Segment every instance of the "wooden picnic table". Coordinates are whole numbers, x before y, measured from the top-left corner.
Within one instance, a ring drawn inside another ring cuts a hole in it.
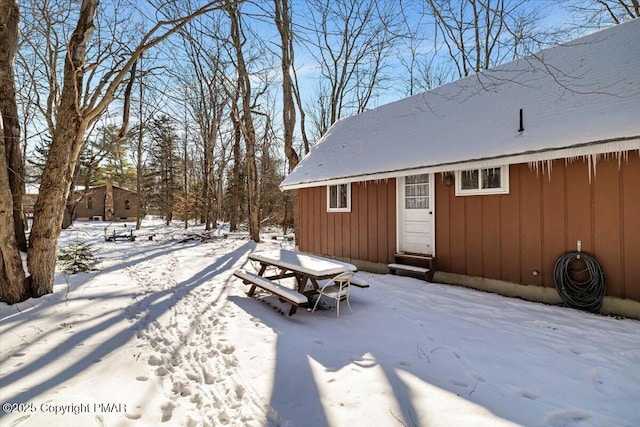
[[[352,264],[343,262],[314,255],[283,249],[275,249],[266,251],[254,252],[248,256],[249,260],[257,262],[261,265],[257,275],[270,279],[280,279],[288,277],[295,277],[298,286],[297,287],[298,292],[307,296],[315,294],[319,286],[318,281],[321,280],[330,279],[343,272],[350,271],[357,272],[357,267]],[[271,268],[275,269],[277,273],[270,275],[264,275]],[[308,291],[306,290],[308,282],[312,285],[312,289]]]
[[[344,272],[350,271],[354,272],[358,270],[355,265],[314,255],[282,249],[254,252],[248,256],[249,261],[260,263],[258,274],[241,269],[235,271],[234,276],[238,277],[247,285],[251,286],[246,295],[252,296],[258,287],[279,297],[281,302],[287,302],[291,304],[289,315],[293,315],[297,309],[298,305],[309,306],[310,298],[318,292],[319,280],[331,279]],[[273,280],[277,280],[291,277],[295,278],[297,285],[295,290],[287,287]],[[358,287],[368,287],[369,285],[362,281],[358,283],[350,282]],[[275,274],[268,275],[268,271],[275,270]],[[307,290],[307,285],[311,283],[311,289]]]

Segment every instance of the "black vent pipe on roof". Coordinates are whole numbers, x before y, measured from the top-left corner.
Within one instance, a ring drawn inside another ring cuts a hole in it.
[[[521,132],[525,131],[524,130],[523,121],[523,109],[520,109],[519,112],[519,127],[518,131]]]

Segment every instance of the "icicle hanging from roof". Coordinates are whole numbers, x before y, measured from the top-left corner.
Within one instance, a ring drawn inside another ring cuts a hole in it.
[[[589,184],[596,178],[597,172],[597,163],[602,160],[608,161],[616,157],[619,171],[623,162],[628,162],[629,150],[623,149],[613,152],[600,152],[594,149],[594,152],[578,154],[564,157],[565,165],[581,159],[582,161],[587,163],[588,168]],[[551,180],[551,176],[553,161],[553,159],[540,159],[536,160],[532,160],[528,162],[529,169],[536,172],[536,176],[543,175],[545,174],[545,168],[549,180]],[[640,150],[636,150],[640,156]]]
[[[550,182],[551,178],[551,174],[552,170],[553,159],[548,159],[544,160],[537,160],[528,162],[529,168],[530,170],[534,170],[536,173],[536,175],[538,178],[541,170],[543,176],[545,173],[545,167]]]

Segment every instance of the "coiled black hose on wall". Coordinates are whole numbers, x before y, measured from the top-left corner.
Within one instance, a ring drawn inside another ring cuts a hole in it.
[[[602,308],[602,303],[606,288],[604,273],[601,267],[594,257],[583,252],[567,252],[558,258],[555,265],[554,272],[554,279],[556,288],[562,300],[567,306],[578,309],[593,312],[597,312]],[[583,262],[585,268],[580,268]]]

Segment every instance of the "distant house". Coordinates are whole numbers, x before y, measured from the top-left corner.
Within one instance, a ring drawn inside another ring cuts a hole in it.
[[[403,253],[434,257],[438,267],[433,281],[464,285],[538,301],[559,302],[553,275],[555,262],[561,255],[579,248],[595,257],[604,270],[607,286],[603,311],[640,316],[640,58],[640,19],[636,19],[417,95],[336,122],[281,184],[281,190],[298,190],[299,221],[297,243],[300,250],[351,261],[364,270],[384,272]]]
[[[84,190],[79,190],[75,192],[77,203],[75,213],[75,218],[81,220],[116,221],[133,221],[137,219],[138,215],[138,197],[137,193],[112,185],[111,180],[107,178],[107,184],[94,187]]]
[[[27,218],[33,218],[35,204],[37,199],[37,194],[24,194],[23,197],[23,201],[22,205],[23,207],[23,211]]]
[[[39,188],[35,185],[31,184],[25,184],[25,193],[22,201],[23,211],[24,215],[28,218],[33,218],[34,210],[38,195]]]

